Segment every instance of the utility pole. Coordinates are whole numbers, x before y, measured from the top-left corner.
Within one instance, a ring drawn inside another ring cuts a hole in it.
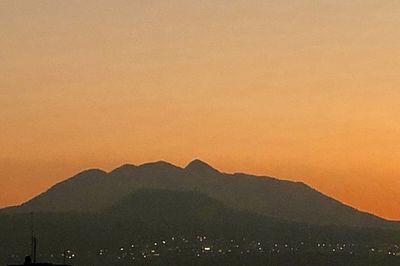
[[[31,227],[31,256],[34,264],[35,262],[36,264],[37,250],[37,240],[34,231],[34,212],[32,212],[30,213]]]

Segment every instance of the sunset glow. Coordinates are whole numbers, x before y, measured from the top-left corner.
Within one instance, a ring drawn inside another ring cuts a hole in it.
[[[388,218],[400,220],[400,74],[400,2],[390,0],[320,1],[267,1],[263,0],[215,1],[103,1],[56,1],[2,0],[0,4],[0,157],[0,207],[21,203],[42,192],[54,184],[88,168],[100,168],[108,171],[124,163],[139,164],[150,161],[165,160],[183,167],[194,158],[199,158],[222,171],[251,173],[304,182],[324,193],[356,208]]]

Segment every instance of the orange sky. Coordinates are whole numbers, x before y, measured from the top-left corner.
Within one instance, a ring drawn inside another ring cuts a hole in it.
[[[355,207],[392,219],[400,219],[400,74],[400,2],[393,0],[314,1],[216,0],[191,1],[61,0],[1,0],[0,8],[0,207],[19,203],[85,168],[95,167],[110,170],[125,162],[139,163],[163,159],[182,166],[194,158],[201,158],[224,172],[239,171],[304,181],[319,190]]]

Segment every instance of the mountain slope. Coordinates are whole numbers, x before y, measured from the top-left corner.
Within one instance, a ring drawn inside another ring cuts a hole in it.
[[[289,221],[321,225],[328,224],[354,226],[381,227],[398,227],[397,223],[386,221],[376,216],[358,211],[316,191],[303,183],[287,181],[264,176],[256,176],[239,173],[233,174],[222,173],[200,160],[195,160],[183,168],[178,167],[166,162],[157,162],[144,164],[139,166],[131,165],[124,165],[108,173],[100,170],[88,170],[54,186],[44,193],[18,207],[8,209],[7,212],[53,211],[51,212],[69,211],[92,212],[100,211],[109,208],[126,196],[139,189],[164,189],[178,191],[197,191],[205,194],[221,202],[227,206],[239,210],[245,210],[267,216]]]

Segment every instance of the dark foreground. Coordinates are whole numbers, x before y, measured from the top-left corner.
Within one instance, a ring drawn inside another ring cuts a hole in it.
[[[366,266],[371,265],[383,266],[387,265],[400,266],[400,231],[375,228],[362,228],[338,226],[320,226],[282,221],[244,211],[240,212],[227,208],[219,202],[196,192],[177,192],[153,190],[136,193],[109,209],[96,213],[35,213],[34,224],[38,247],[37,261],[58,264],[65,263],[74,266],[114,266],[137,265],[267,265],[319,266],[342,265]],[[31,223],[30,214],[0,214],[0,266],[11,264],[20,264],[30,252]]]
[[[115,246],[105,246],[101,248],[89,247],[82,249],[69,249],[63,252],[52,247],[46,252],[41,252],[37,261],[44,261],[56,264],[65,261],[70,265],[77,266],[99,265],[104,266],[147,265],[292,265],[296,266],[307,265],[361,265],[400,265],[400,247],[396,245],[385,245],[377,246],[359,245],[354,243],[302,242],[285,243],[285,242],[276,243],[244,238],[227,239],[215,238],[203,235],[191,236],[179,236],[176,235],[157,239],[136,241]],[[7,263],[14,264],[21,261],[22,254],[13,254],[7,258]]]

